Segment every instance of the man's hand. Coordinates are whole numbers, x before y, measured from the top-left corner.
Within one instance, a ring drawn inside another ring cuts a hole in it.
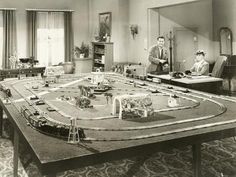
[[[167,63],[162,66],[164,67],[169,67],[169,64]]]
[[[166,60],[160,59],[159,63],[160,62],[162,64],[168,62]]]

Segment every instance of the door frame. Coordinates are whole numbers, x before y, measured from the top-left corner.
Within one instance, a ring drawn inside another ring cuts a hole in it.
[[[177,54],[177,44],[175,38],[176,40],[177,31],[182,31],[186,30],[185,31],[189,30],[195,32],[193,33],[199,34],[197,33],[198,31],[198,27],[173,27],[173,34],[174,38],[173,43],[173,66],[174,70],[172,71],[175,71],[176,67],[175,69]],[[195,42],[194,43],[194,47],[195,51],[196,51],[198,47],[198,34],[197,37],[197,41]]]

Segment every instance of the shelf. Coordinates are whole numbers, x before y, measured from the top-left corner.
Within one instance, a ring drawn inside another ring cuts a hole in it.
[[[95,42],[93,42],[93,60],[94,68],[98,67],[102,67],[104,71],[110,71],[111,68],[113,63],[113,43]]]
[[[101,55],[105,55],[105,53],[103,52],[96,52],[96,51],[93,53]]]
[[[94,62],[94,64],[104,65],[104,63]]]

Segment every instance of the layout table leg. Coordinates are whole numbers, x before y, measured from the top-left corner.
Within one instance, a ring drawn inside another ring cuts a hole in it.
[[[18,177],[18,161],[19,153],[18,155],[19,141],[19,136],[16,129],[15,131],[14,129],[14,148],[13,163],[13,169],[14,167],[13,171],[14,177]]]
[[[231,96],[231,78],[228,78],[228,85],[229,89],[228,87],[229,91],[228,89],[228,95]]]
[[[199,143],[200,144],[196,144],[192,145],[193,159],[193,163],[194,177],[201,177],[201,144]]]
[[[4,136],[3,135],[3,109],[0,105],[0,137]]]

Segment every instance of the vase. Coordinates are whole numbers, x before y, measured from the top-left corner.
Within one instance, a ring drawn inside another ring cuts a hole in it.
[[[84,55],[86,54],[80,54],[80,58],[84,58]]]

